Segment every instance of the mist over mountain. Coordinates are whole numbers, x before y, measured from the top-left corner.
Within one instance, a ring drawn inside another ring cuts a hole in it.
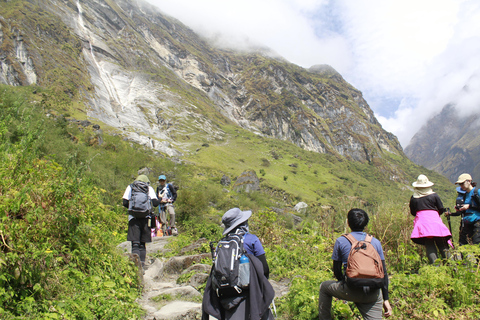
[[[267,49],[258,47],[249,51],[236,51],[218,48],[175,19],[165,15],[158,9],[142,1],[50,0],[5,2],[0,11],[0,83],[17,86],[34,85],[51,88],[60,104],[72,99],[80,103],[64,108],[69,117],[103,122],[108,132],[156,150],[170,157],[181,158],[190,154],[206,143],[229,139],[224,125],[233,125],[261,136],[288,141],[306,150],[333,155],[337,158],[388,167],[389,179],[398,179],[398,167],[385,164],[385,155],[405,156],[396,137],[382,128],[361,93],[344,80],[331,66],[319,65],[306,69],[286,61]]]
[[[473,178],[480,177],[480,168],[478,159],[480,159],[480,141],[475,133],[479,129],[478,114],[474,114],[467,116],[459,112],[455,105],[449,104],[443,108],[441,112],[426,123],[415,135],[412,139],[409,145],[405,148],[405,152],[412,161],[427,168],[438,172],[447,177],[451,182],[455,182],[460,174],[467,172],[471,174]]]
[[[476,133],[480,127],[479,117],[480,111],[480,71],[474,68],[469,71],[469,76],[465,82],[461,82],[461,77],[457,78],[449,75],[452,79],[450,81],[451,86],[443,88],[443,90],[438,92],[438,96],[448,98],[451,102],[445,105],[439,113],[433,117],[415,134],[404,151],[410,159],[416,163],[446,176],[451,182],[455,182],[460,174],[467,172],[475,178],[480,176],[480,168],[478,164],[480,157],[480,141],[477,137]]]

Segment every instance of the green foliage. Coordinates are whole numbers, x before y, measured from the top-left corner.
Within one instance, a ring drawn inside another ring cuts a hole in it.
[[[16,95],[2,90],[0,97],[0,221],[0,262],[1,266],[0,283],[0,313],[4,319],[19,317],[26,318],[67,318],[84,319],[105,318],[114,319],[128,311],[132,319],[139,318],[143,312],[135,302],[138,292],[138,282],[133,264],[115,249],[119,229],[120,215],[100,201],[103,190],[95,186],[83,173],[84,167],[72,165],[65,167],[50,159],[38,159],[38,146],[43,137],[43,122],[34,121],[30,110],[25,107],[25,98],[20,94]]]
[[[426,319],[425,315],[430,315],[435,319],[472,319],[473,314],[480,311],[479,305],[480,299],[480,285],[478,272],[480,265],[477,260],[480,252],[478,246],[465,246],[460,249],[465,259],[461,260],[447,260],[444,265],[430,265],[421,267],[417,273],[411,274],[396,274],[391,281],[391,299],[399,314],[398,319]],[[428,320],[432,317],[427,316]]]
[[[394,307],[394,319],[422,318],[427,319],[472,319],[478,310],[478,264],[473,257],[480,254],[476,247],[465,246],[458,249],[467,259],[459,261],[450,261],[439,267],[427,266],[423,247],[413,244],[409,237],[414,222],[406,205],[410,192],[399,188],[400,184],[384,177],[373,165],[339,160],[331,156],[306,152],[285,142],[272,140],[242,132],[226,146],[211,143],[192,157],[196,165],[174,163],[142,147],[125,142],[119,137],[103,135],[104,144],[95,143],[96,133],[89,127],[82,127],[51,109],[51,118],[44,117],[45,108],[53,102],[37,88],[36,103],[29,103],[32,88],[10,88],[2,86],[0,90],[0,250],[0,313],[3,318],[116,318],[118,314],[131,314],[131,318],[139,318],[142,312],[134,302],[139,292],[134,265],[115,250],[114,245],[126,239],[125,211],[119,205],[124,189],[135,178],[138,169],[148,167],[151,182],[161,173],[166,173],[169,180],[180,186],[176,208],[180,234],[169,241],[167,257],[179,254],[180,250],[201,238],[208,240],[187,254],[211,252],[207,242],[222,238],[221,217],[225,211],[233,207],[254,210],[249,229],[263,241],[273,280],[290,282],[289,293],[276,301],[281,319],[315,319],[318,315],[318,290],[321,282],[333,278],[331,256],[334,239],[347,230],[345,222],[347,211],[353,207],[365,208],[371,219],[367,231],[382,241],[391,281],[391,301]],[[237,176],[249,167],[260,172],[262,192],[237,193],[219,183],[222,175]],[[292,205],[302,199],[310,204],[301,224],[295,224],[289,212],[280,214],[266,208]],[[352,304],[334,300],[332,310],[336,318],[353,319],[359,315]],[[455,196],[453,188],[436,176],[427,172],[445,203],[451,203]],[[419,173],[425,173],[421,167],[408,166],[392,156],[391,161],[411,171],[412,179]],[[454,229],[458,228],[458,219],[452,219]],[[190,275],[184,275],[178,281],[186,281]],[[290,175],[294,163],[297,174]]]

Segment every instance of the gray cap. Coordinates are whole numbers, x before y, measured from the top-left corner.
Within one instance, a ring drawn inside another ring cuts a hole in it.
[[[223,215],[222,220],[224,227],[223,235],[226,235],[236,227],[244,222],[248,220],[252,213],[252,211],[242,211],[238,208],[234,208],[229,210]]]

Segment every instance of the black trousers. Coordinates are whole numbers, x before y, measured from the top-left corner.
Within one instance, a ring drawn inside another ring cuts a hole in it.
[[[469,244],[468,239],[469,238],[471,238],[473,244],[480,244],[480,221],[477,221],[473,223],[469,223],[462,219],[460,227],[459,240],[459,245],[464,245]]]

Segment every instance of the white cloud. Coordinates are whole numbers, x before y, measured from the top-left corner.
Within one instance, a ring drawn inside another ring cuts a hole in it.
[[[329,64],[339,71],[346,80],[363,92],[366,99],[385,129],[396,134],[402,145],[406,146],[413,135],[427,119],[449,102],[457,102],[466,110],[480,109],[479,97],[480,81],[472,75],[474,71],[480,74],[480,1],[474,0],[305,0],[251,0],[233,1],[211,0],[148,0],[166,13],[175,17],[196,31],[206,36],[214,36],[231,46],[260,45],[269,47],[288,60],[306,68],[316,64]],[[461,90],[468,81],[471,91]]]
[[[353,81],[379,92],[396,95],[409,94],[416,91],[423,81],[426,65],[431,58],[444,50],[453,32],[452,23],[456,18],[454,1],[410,0],[395,1],[371,0],[350,1],[346,0],[342,2],[342,21],[345,27],[344,35],[352,46],[355,67],[349,74]]]
[[[480,58],[480,5],[479,1],[454,1],[458,6],[455,22],[452,26],[452,34],[444,50],[431,57],[426,63],[424,80],[416,91],[411,91],[418,99],[415,109],[415,120],[420,126],[413,132],[402,134],[393,130],[385,124],[386,129],[395,133],[399,138],[403,146],[406,146],[412,137],[429,118],[440,112],[443,107],[450,103],[456,104],[460,116],[468,116],[475,112],[480,112]],[[407,118],[405,124],[409,123]]]
[[[331,34],[327,37],[319,38],[316,33],[316,28],[324,26],[325,22],[313,20],[316,11],[326,6],[329,1],[311,0],[254,0],[232,1],[210,0],[201,1],[191,0],[178,0],[174,1],[160,0],[148,0],[166,13],[175,17],[202,35],[209,37],[214,37],[225,45],[238,47],[259,44],[269,47],[288,60],[299,65],[307,68],[315,64],[328,63],[341,72],[346,70],[351,59],[347,44],[342,36],[337,34]]]

